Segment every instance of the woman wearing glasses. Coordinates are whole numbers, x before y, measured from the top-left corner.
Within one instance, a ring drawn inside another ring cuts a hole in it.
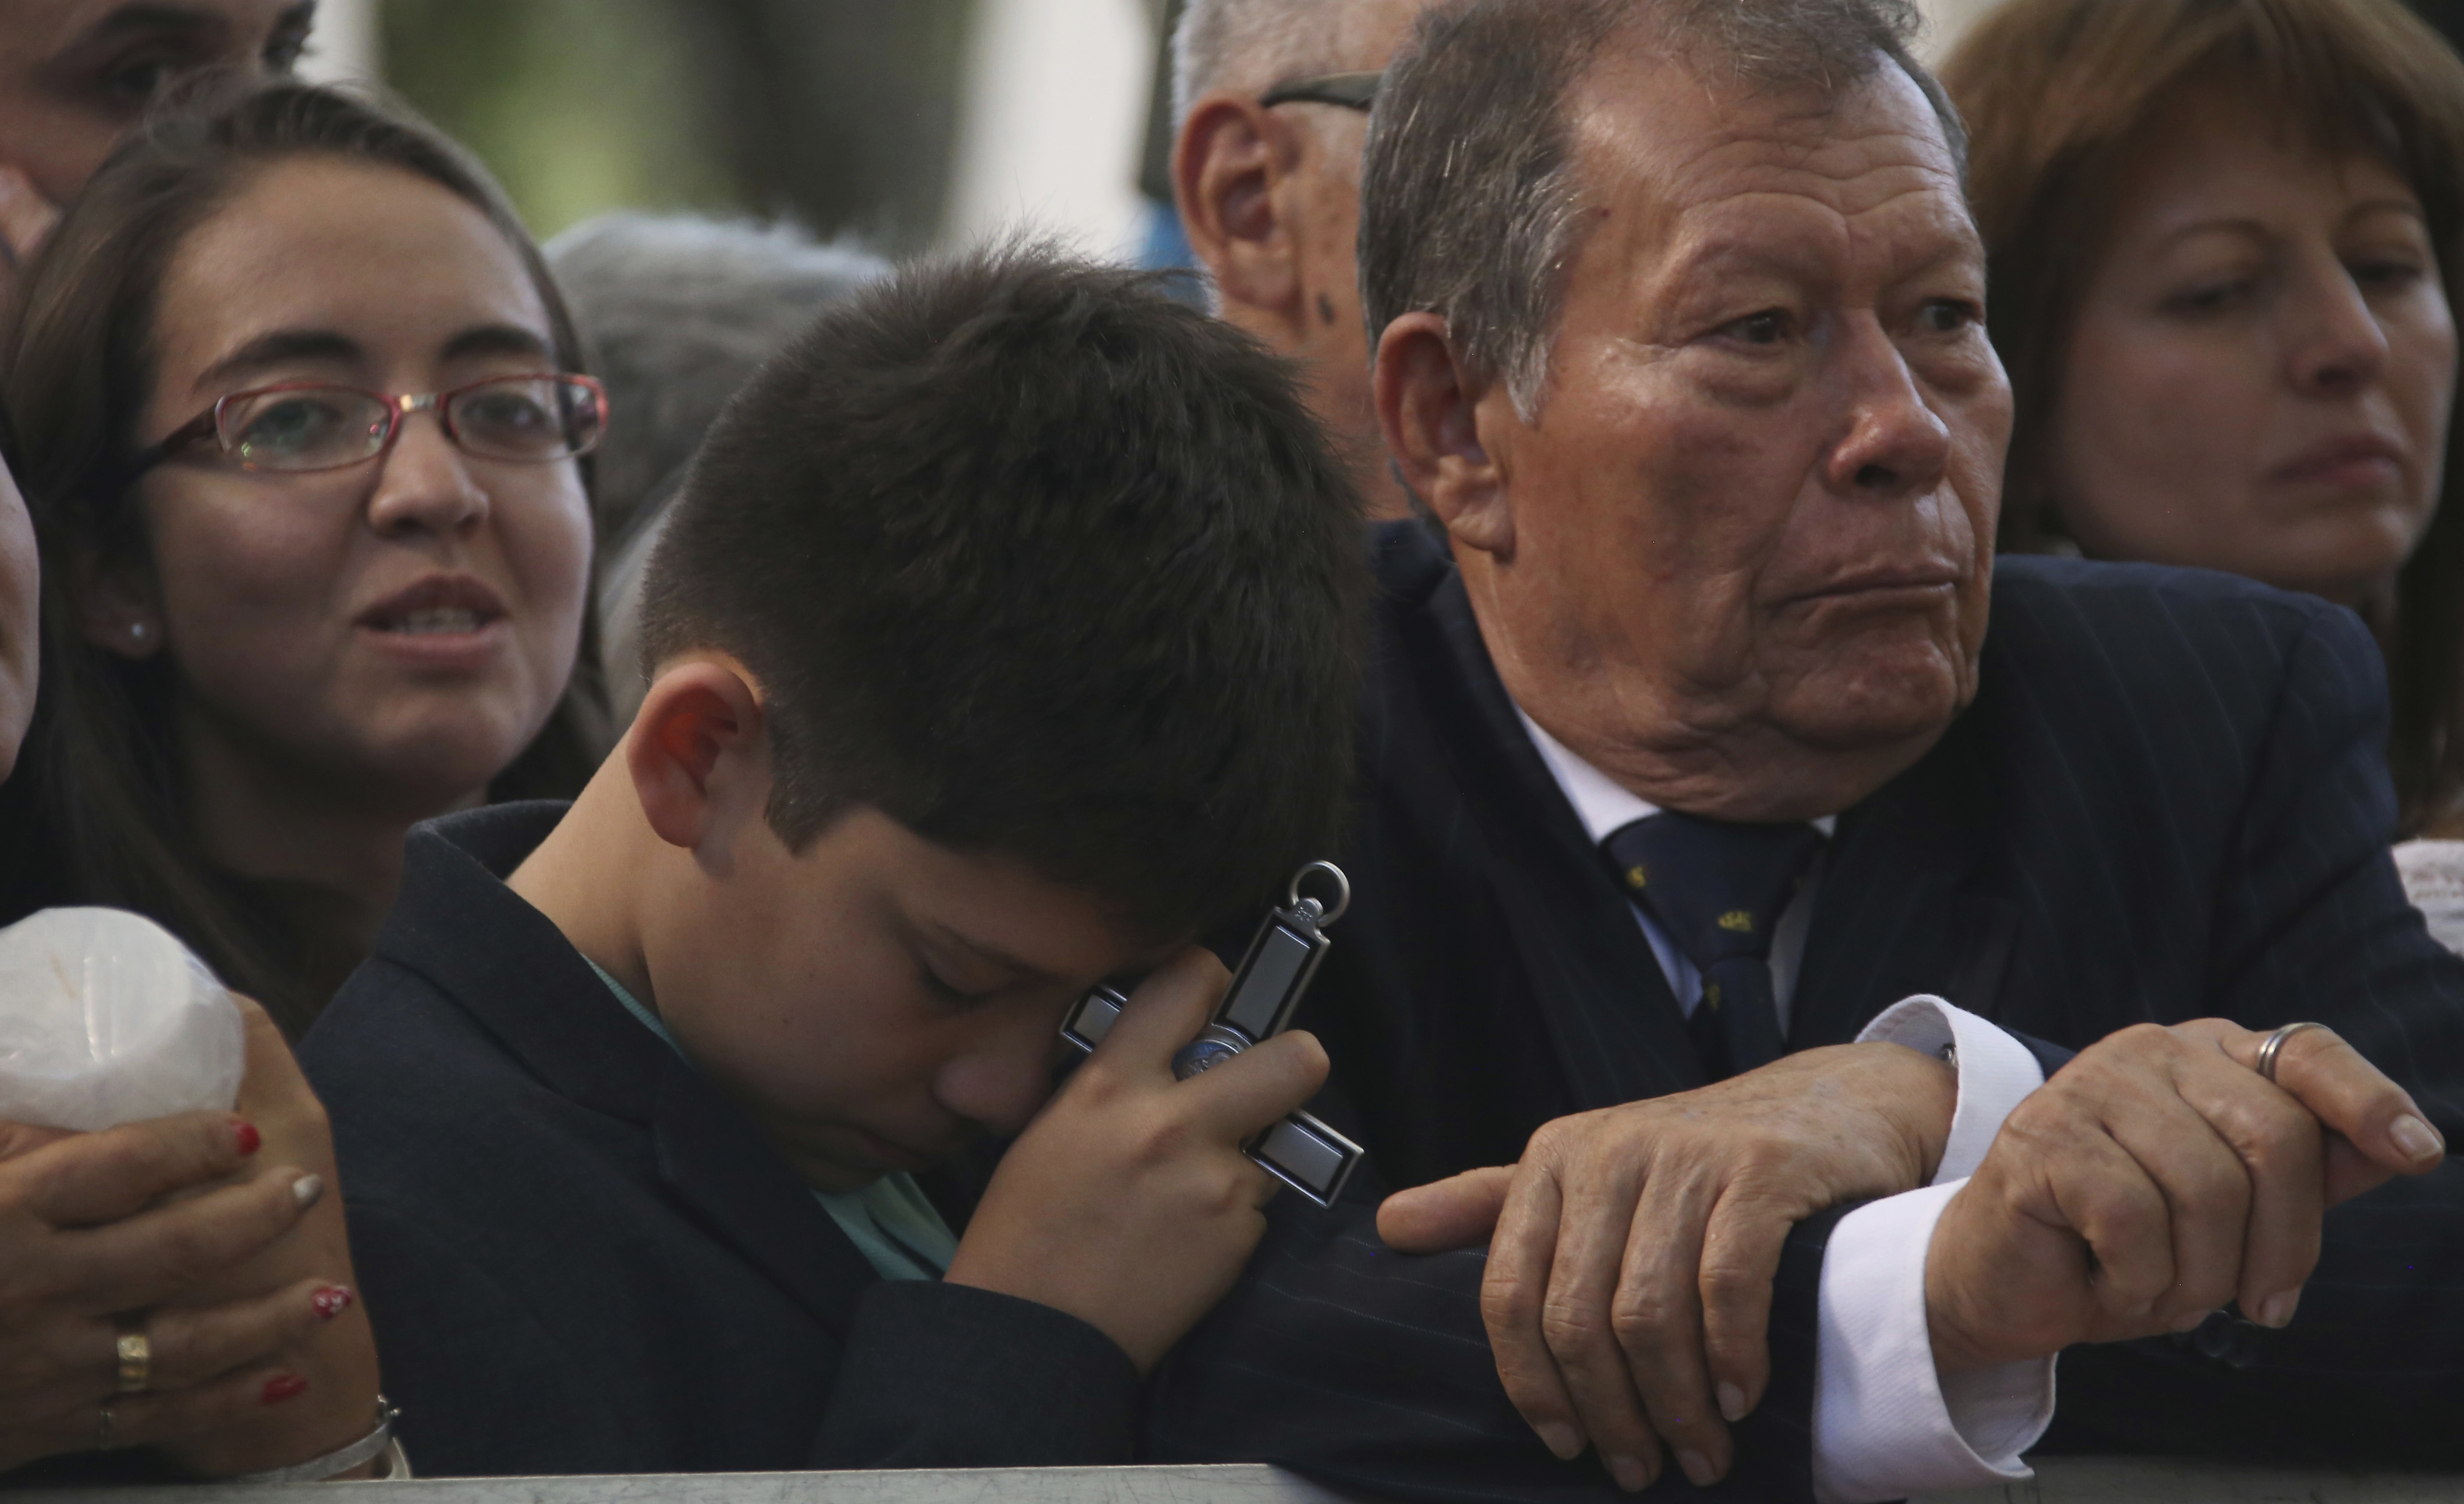
[[[396,887],[403,834],[416,821],[494,798],[572,793],[593,763],[597,686],[584,647],[590,539],[585,460],[605,419],[599,387],[579,372],[578,340],[537,251],[484,171],[427,128],[347,95],[276,82],[168,115],[125,144],[97,174],[25,276],[0,360],[45,563],[45,667],[29,763],[11,784],[11,887],[0,918],[44,904],[97,901],[138,910],[166,924],[296,1035],[365,952]]]

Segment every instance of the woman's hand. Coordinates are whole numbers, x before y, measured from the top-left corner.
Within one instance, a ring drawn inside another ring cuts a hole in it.
[[[6,1139],[19,1152],[0,1165],[0,1470],[61,1452],[162,1442],[251,1420],[267,1407],[268,1384],[289,1371],[269,1360],[320,1323],[312,1281],[216,1308],[158,1314],[143,1327],[151,1348],[151,1392],[117,1396],[119,1313],[143,1311],[259,1253],[296,1228],[323,1188],[316,1177],[261,1154],[258,1131],[232,1114],[193,1113],[34,1144],[52,1136],[12,1126]],[[169,1205],[154,1205],[165,1195],[199,1186],[212,1187]]]
[[[358,1299],[326,1112],[308,1085],[277,1027],[257,1005],[237,997],[247,1023],[247,1061],[237,1110],[263,1135],[263,1157],[302,1167],[328,1188],[293,1229],[249,1259],[180,1292],[155,1317],[306,1293],[317,1318],[275,1353],[256,1405],[242,1417],[165,1447],[168,1456],[204,1476],[227,1476],[300,1463],[345,1447],[374,1428],[379,1380],[373,1335]]]
[[[375,1421],[374,1346],[353,1295],[324,1117],[269,1020],[243,1002],[249,1031],[248,1068],[238,1114],[192,1113],[79,1136],[0,1123],[0,1471],[55,1453],[152,1445],[197,1471],[224,1474],[304,1461],[364,1436]],[[119,1337],[142,1330],[151,1350],[145,1392],[120,1394]]]
[[[1283,1033],[1185,1082],[1174,1079],[1172,1057],[1204,1028],[1229,977],[1213,956],[1192,947],[1142,984],[1103,1041],[1005,1155],[968,1228],[946,1279],[1018,1295],[1075,1315],[1110,1336],[1144,1373],[1228,1291],[1265,1228],[1262,1209],[1277,1183],[1241,1153],[1240,1144],[1307,1102],[1326,1077],[1328,1059],[1312,1035]]]

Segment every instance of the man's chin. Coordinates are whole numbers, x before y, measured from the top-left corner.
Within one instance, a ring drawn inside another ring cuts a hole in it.
[[[1885,754],[1917,742],[1929,747],[1974,695],[1974,674],[1927,644],[1921,652],[1863,655],[1800,675],[1772,697],[1771,720],[1798,742],[1828,752]]]

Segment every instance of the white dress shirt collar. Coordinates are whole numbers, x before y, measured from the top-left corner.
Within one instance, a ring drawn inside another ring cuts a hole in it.
[[[1515,708],[1519,719],[1595,846],[1625,826],[1659,812],[1659,807],[1639,797],[1564,745],[1534,721],[1518,704]],[[1812,822],[1827,838],[1835,832],[1837,814],[1817,818]]]

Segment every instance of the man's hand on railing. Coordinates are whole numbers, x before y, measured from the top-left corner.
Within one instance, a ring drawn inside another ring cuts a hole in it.
[[[2050,1355],[2074,1342],[2102,1342],[2189,1329],[2231,1300],[2252,1320],[2278,1328],[2290,1320],[2319,1253],[2324,1208],[2401,1175],[2424,1174],[2442,1162],[2445,1148],[2409,1095],[2327,1029],[2307,1029],[2284,1041],[2273,1085],[2254,1069],[2267,1034],[2211,1018],[2167,1028],[2142,1024],[2090,1047],[2012,1113],[1976,1173],[1946,1208],[1930,1242],[1926,1278],[1927,1316],[1938,1368],[1945,1372]]]
[[[1621,1486],[1639,1490],[1661,1473],[1662,1441],[1698,1486],[1727,1475],[1734,1456],[1727,1426],[1758,1405],[1771,1374],[1766,1335],[1773,1282],[1789,1230],[1806,1215],[1842,1202],[1921,1187],[1941,1161],[1957,1099],[1952,1067],[1897,1044],[1866,1043],[1805,1051],[1704,1089],[1554,1120],[1535,1133],[1519,1165],[1474,1171],[1391,1196],[1378,1212],[1380,1236],[1400,1251],[1422,1252],[1490,1243],[1482,1305],[1507,1396],[1553,1451],[1570,1459],[1593,1444]]]

